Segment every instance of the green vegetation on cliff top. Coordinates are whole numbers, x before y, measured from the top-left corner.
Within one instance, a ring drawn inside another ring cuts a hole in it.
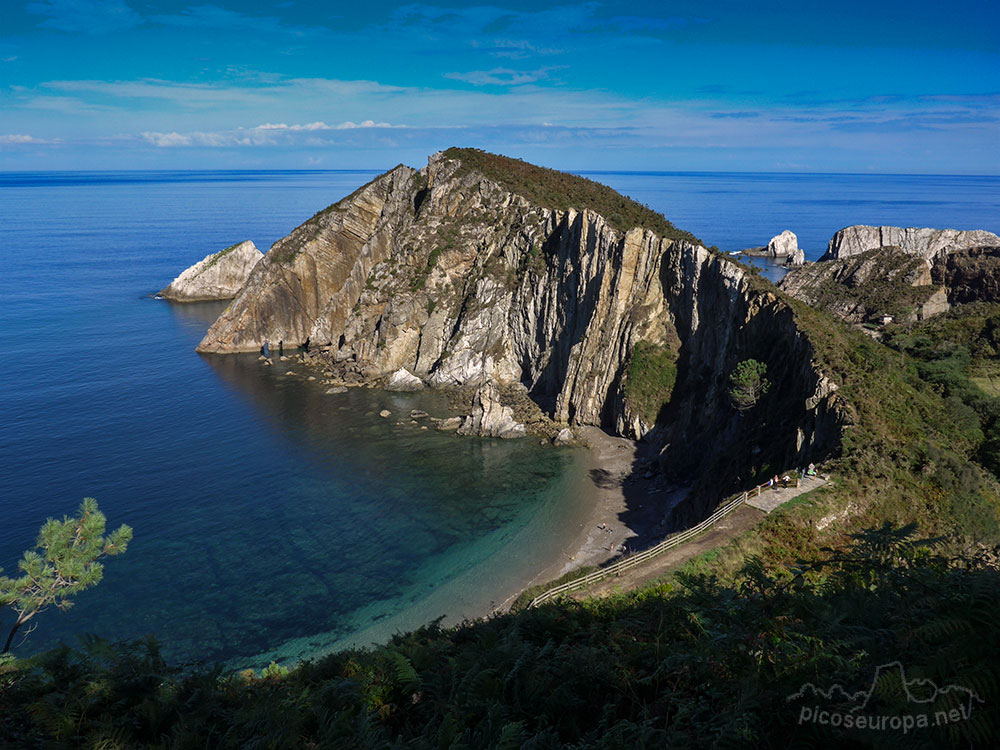
[[[702,241],[691,233],[677,228],[661,214],[598,182],[571,174],[533,165],[524,161],[490,153],[476,149],[451,147],[444,152],[444,156],[462,162],[458,174],[475,171],[539,206],[560,211],[590,209],[601,215],[616,229],[624,231],[637,227],[650,230],[666,239],[681,240],[703,246]]]

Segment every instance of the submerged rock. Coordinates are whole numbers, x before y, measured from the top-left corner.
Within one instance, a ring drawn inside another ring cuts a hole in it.
[[[453,431],[457,430],[462,426],[463,418],[455,416],[457,417],[452,417],[441,420],[436,424],[436,429],[440,431]]]
[[[208,256],[184,271],[158,294],[171,301],[188,302],[233,299],[245,284],[253,269],[264,256],[251,241],[245,241]]]

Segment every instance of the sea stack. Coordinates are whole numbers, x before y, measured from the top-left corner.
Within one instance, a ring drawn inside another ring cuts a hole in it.
[[[209,255],[185,270],[158,294],[169,300],[181,302],[224,300],[234,298],[246,282],[252,270],[264,256],[251,241],[244,241]]]

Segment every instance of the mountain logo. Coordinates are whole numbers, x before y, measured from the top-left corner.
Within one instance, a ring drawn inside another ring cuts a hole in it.
[[[811,682],[804,684],[799,691],[788,696],[786,702],[802,702],[798,723],[812,722],[837,727],[864,729],[900,729],[905,732],[911,729],[945,725],[966,720],[971,716],[975,704],[984,704],[983,699],[974,691],[962,685],[952,684],[939,687],[933,680],[916,678],[908,680],[902,662],[897,661],[877,666],[870,684],[864,689],[852,691],[839,684],[824,689]],[[889,713],[883,704],[885,698],[890,698],[897,711]],[[898,711],[901,702],[908,707],[910,711]]]

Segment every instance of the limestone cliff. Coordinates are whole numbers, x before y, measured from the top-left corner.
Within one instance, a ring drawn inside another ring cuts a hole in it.
[[[842,413],[833,388],[812,361],[812,350],[786,303],[737,264],[706,249],[659,216],[595,183],[474,151],[456,149],[434,155],[420,172],[400,165],[314,217],[272,247],[235,300],[209,331],[198,349],[204,352],[253,351],[266,341],[325,348],[331,366],[368,382],[380,381],[403,368],[431,386],[520,386],[559,423],[598,425],[622,435],[655,439],[664,446],[664,462],[680,473],[715,467],[717,486],[743,482],[765,465],[778,469],[835,450]],[[767,363],[773,394],[756,415],[742,416],[728,404],[728,375],[739,361],[750,356]],[[670,384],[640,395],[630,366],[638,344],[672,374]],[[478,411],[501,424],[507,414],[493,413],[485,401]]]
[[[174,301],[187,302],[231,299],[236,296],[263,255],[251,241],[246,241],[209,255],[184,271],[160,292],[161,296]]]
[[[840,230],[831,238],[826,253],[820,260],[832,260],[844,258],[884,247],[896,247],[908,254],[917,255],[930,262],[942,254],[980,246],[1000,246],[1000,236],[981,230],[965,230],[855,225]]]

